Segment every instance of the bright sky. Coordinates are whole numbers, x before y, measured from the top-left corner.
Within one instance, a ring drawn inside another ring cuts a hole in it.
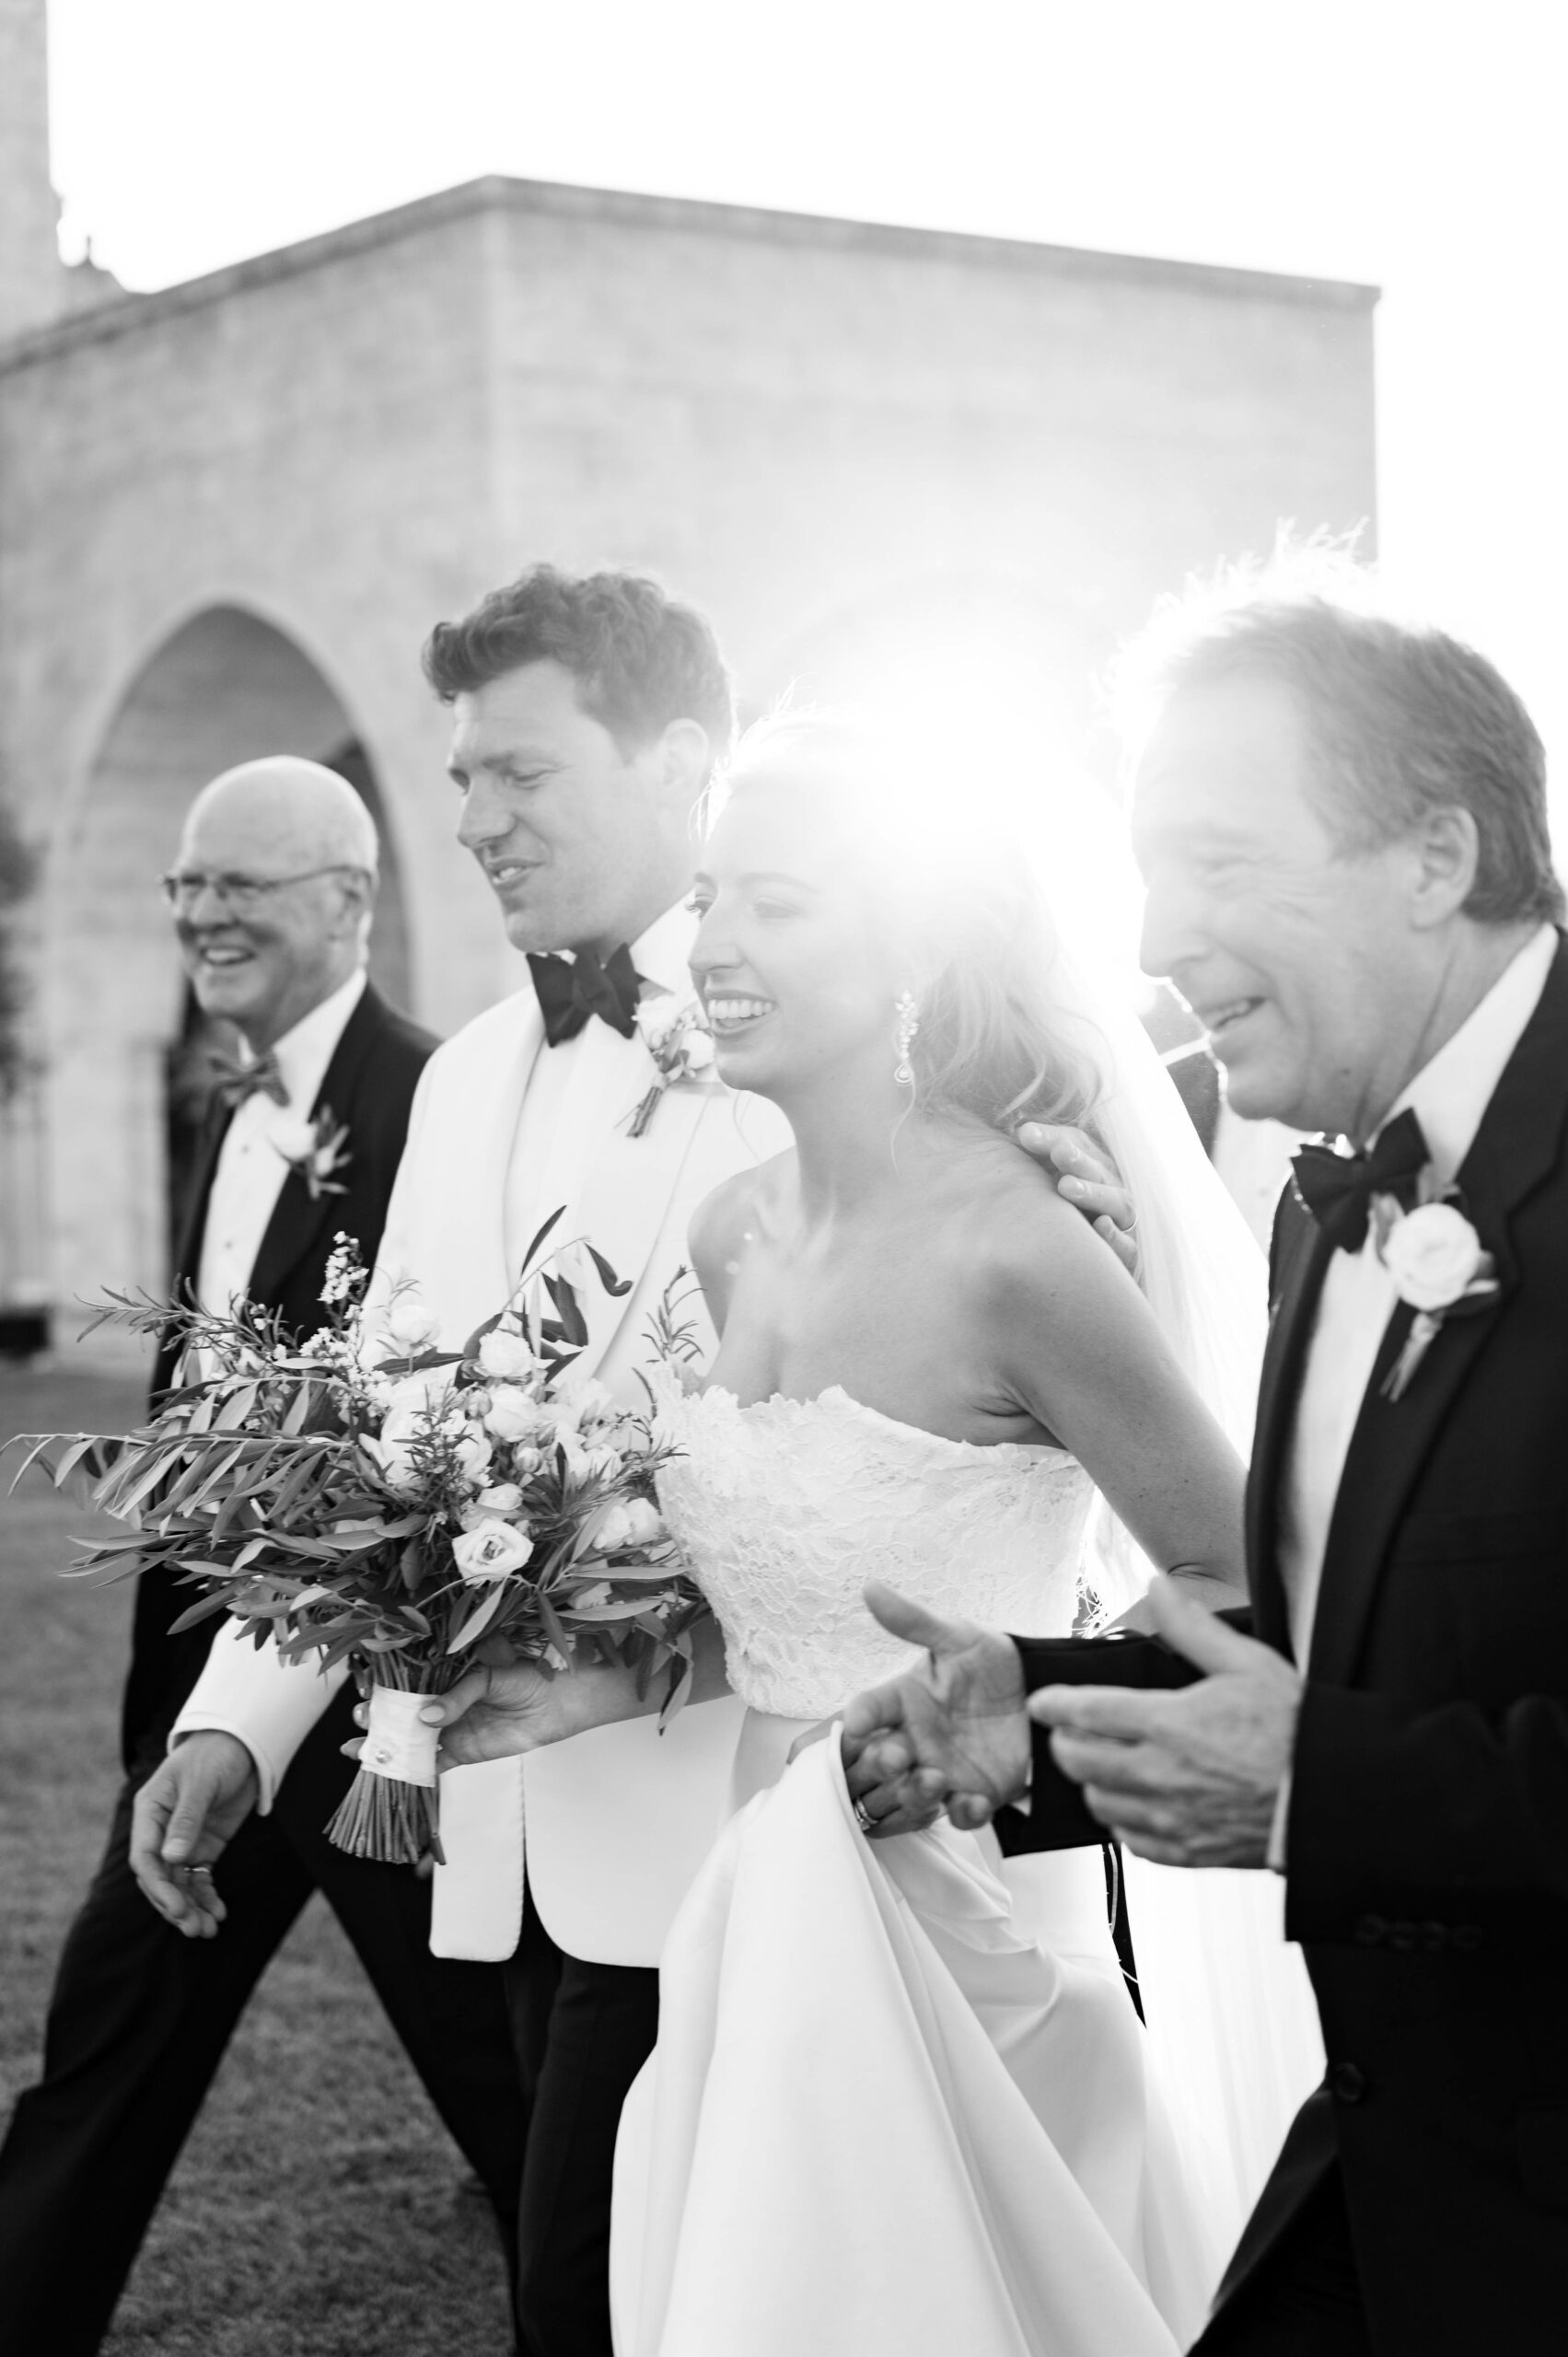
[[[53,175],[65,203],[67,250],[90,235],[98,259],[138,289],[170,283],[489,171],[1372,281],[1386,290],[1378,327],[1381,548],[1399,593],[1481,644],[1522,690],[1568,772],[1568,700],[1560,552],[1568,548],[1568,332],[1563,323],[1568,206],[1561,12],[1546,0],[52,0]]]

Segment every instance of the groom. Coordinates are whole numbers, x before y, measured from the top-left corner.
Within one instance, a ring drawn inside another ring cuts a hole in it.
[[[1278,1213],[1271,1264],[1272,1306],[1247,1510],[1253,1631],[1246,1637],[1156,1585],[1156,1638],[1039,1644],[945,1623],[884,1593],[888,1624],[931,1649],[931,1665],[851,1708],[852,1789],[889,1832],[946,1798],[956,1822],[976,1824],[1032,1778],[1028,1840],[1044,1848],[1114,1835],[1168,1864],[1272,1867],[1285,1875],[1287,1933],[1304,1945],[1330,2057],[1244,2234],[1201,2347],[1206,2357],[1444,2357],[1492,2347],[1531,2357],[1562,2347],[1568,2286],[1568,955],[1548,839],[1542,746],[1521,703],[1488,663],[1439,633],[1401,628],[1346,598],[1288,581],[1264,586],[1168,649],[1135,779],[1133,841],[1149,889],[1144,952],[1208,1024],[1237,1110],[1353,1140],[1356,1154],[1307,1148]]]

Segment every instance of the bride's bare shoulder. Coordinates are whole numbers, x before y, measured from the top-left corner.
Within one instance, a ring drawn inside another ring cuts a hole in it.
[[[1075,1207],[1059,1194],[1056,1172],[1043,1167],[1010,1139],[998,1132],[975,1159],[968,1178],[976,1209],[983,1202],[985,1215],[972,1226],[978,1268],[1003,1293],[1015,1296],[1020,1285],[1026,1293],[1086,1286],[1096,1295],[1106,1283],[1115,1290],[1121,1263]]]
[[[709,1193],[696,1209],[689,1232],[689,1248],[697,1277],[711,1306],[726,1298],[735,1266],[749,1235],[786,1180],[796,1160],[793,1149],[734,1174]]]

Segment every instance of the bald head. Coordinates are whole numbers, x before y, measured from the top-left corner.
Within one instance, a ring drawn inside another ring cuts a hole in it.
[[[187,971],[203,1010],[232,1020],[258,1051],[273,1044],[349,979],[364,960],[375,893],[378,847],[375,826],[360,795],[336,772],[302,758],[277,756],[245,763],[220,774],[200,792],[188,812],[176,863],[182,880],[175,925]]]
[[[186,819],[185,836],[218,834],[237,853],[224,864],[237,872],[282,873],[341,865],[376,874],[379,850],[374,823],[361,797],[343,777],[318,763],[290,755],[248,761],[220,774],[197,795]],[[209,864],[185,861],[182,844],[181,866]]]

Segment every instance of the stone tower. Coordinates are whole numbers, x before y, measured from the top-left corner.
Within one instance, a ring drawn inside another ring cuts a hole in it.
[[[59,204],[50,180],[46,0],[0,0],[0,342],[56,319],[64,305],[65,276],[59,259],[56,237]]]

